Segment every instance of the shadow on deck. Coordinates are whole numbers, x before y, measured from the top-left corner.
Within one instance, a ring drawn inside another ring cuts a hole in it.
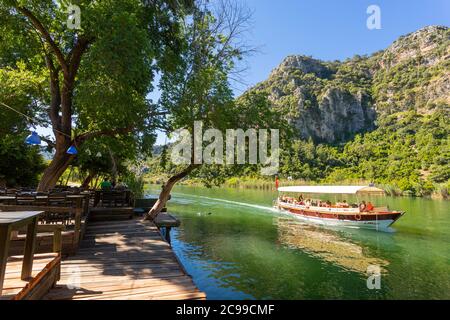
[[[83,299],[104,300],[125,299],[129,300],[154,299],[205,299],[205,294],[197,289],[190,276],[186,273],[173,252],[169,244],[163,240],[156,226],[151,222],[134,219],[122,221],[107,221],[89,222],[80,247],[76,255],[69,257],[61,263],[61,279],[58,283],[44,298],[53,300],[68,299]]]

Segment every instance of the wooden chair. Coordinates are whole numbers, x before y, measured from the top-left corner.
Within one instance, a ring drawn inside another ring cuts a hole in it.
[[[70,236],[71,241],[68,245],[66,253],[71,254],[75,253],[78,248],[81,236],[82,220],[82,207],[61,207],[39,206],[28,206],[6,205],[0,205],[0,211],[45,211],[39,218],[39,226],[42,226],[41,229],[58,229],[62,231],[68,231]]]

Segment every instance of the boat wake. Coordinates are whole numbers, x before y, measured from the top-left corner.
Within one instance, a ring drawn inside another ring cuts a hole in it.
[[[217,202],[230,204],[236,206],[242,206],[249,207],[274,213],[281,213],[276,209],[272,207],[265,206],[254,204],[229,200],[217,198],[213,198],[204,196],[194,195],[181,193],[177,193],[173,195],[175,196],[179,195],[181,196],[186,197],[191,197],[204,199],[213,202]],[[171,200],[178,202],[178,200],[183,201],[183,199],[176,199],[175,197]]]

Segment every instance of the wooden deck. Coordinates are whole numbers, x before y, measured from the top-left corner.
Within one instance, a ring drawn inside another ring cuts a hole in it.
[[[163,240],[156,226],[151,222],[145,222],[135,219],[130,220],[88,222],[87,228],[77,254],[62,261],[61,268],[61,278],[56,287],[51,290],[44,298],[52,300],[68,299],[85,300],[108,300],[123,299],[127,300],[156,299],[202,299],[206,298],[205,294],[197,289],[192,280],[186,273],[174,254],[169,244]]]
[[[34,256],[33,267],[30,281],[21,280],[21,273],[23,256],[13,256],[8,259],[3,291],[0,300],[23,299],[40,299],[55,283],[58,279],[59,273],[59,268],[60,256],[55,253],[49,253],[45,254],[35,254]]]

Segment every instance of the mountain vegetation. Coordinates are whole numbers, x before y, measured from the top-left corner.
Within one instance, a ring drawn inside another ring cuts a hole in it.
[[[426,195],[436,191],[448,195],[450,186],[450,32],[448,27],[430,26],[408,35],[401,37],[385,50],[369,56],[356,56],[345,61],[325,62],[305,56],[289,56],[271,73],[268,79],[256,85],[250,91],[267,93],[274,106],[294,128],[296,138],[284,152],[281,162],[281,176],[309,181],[335,183],[361,180],[382,184],[393,193],[405,193],[417,195]]]

